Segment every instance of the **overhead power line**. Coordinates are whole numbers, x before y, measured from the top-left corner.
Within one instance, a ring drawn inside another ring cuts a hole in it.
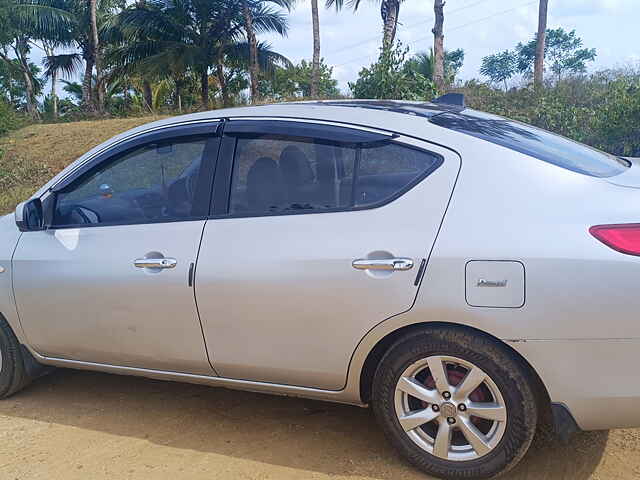
[[[450,32],[470,26],[514,11],[521,8],[534,4],[538,2],[538,0],[533,0],[528,2],[506,10],[499,12],[493,14],[473,21],[465,24],[446,29],[446,32]],[[353,63],[369,57],[369,55],[361,56],[345,62],[338,64],[332,66],[339,67]],[[405,43],[408,45],[414,44],[431,38],[431,36],[425,36],[412,41]]]
[[[328,54],[335,54],[344,51],[366,44],[370,42],[379,40],[380,35],[371,37],[356,43],[328,52]],[[476,1],[453,10],[447,11],[448,16],[450,14],[459,12],[476,6],[490,0],[478,0]],[[414,28],[434,21],[434,17],[430,17],[425,20],[409,25],[403,27],[404,30],[409,30]]]

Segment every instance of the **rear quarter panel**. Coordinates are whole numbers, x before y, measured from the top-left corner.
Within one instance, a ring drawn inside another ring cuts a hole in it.
[[[434,139],[456,149],[462,156],[462,167],[454,193],[435,244],[413,309],[378,325],[363,340],[353,359],[355,369],[362,365],[367,351],[387,334],[403,326],[425,322],[445,322],[473,327],[503,340],[526,359],[540,376],[553,401],[565,403],[582,429],[599,429],[640,426],[640,414],[634,406],[640,399],[640,375],[629,375],[629,369],[621,369],[621,365],[635,365],[640,355],[640,296],[635,292],[640,276],[640,258],[621,254],[605,246],[589,234],[589,227],[597,224],[640,222],[640,190],[614,185],[604,180],[578,174],[507,149],[451,132],[434,132]],[[471,260],[515,260],[525,265],[526,297],[522,308],[471,307],[465,300],[465,264]],[[597,405],[609,405],[604,413]]]
[[[462,167],[457,186],[437,240],[415,306],[410,315],[470,325],[505,339],[583,339],[640,338],[640,323],[636,319],[640,298],[632,293],[631,287],[640,279],[640,258],[623,255],[608,248],[589,234],[589,226],[605,223],[622,223],[640,220],[640,191],[612,185],[605,181],[573,172],[489,143],[470,138],[457,142],[462,158]],[[525,265],[526,299],[523,308],[494,308],[472,307],[465,302],[464,265],[471,260],[516,260]]]

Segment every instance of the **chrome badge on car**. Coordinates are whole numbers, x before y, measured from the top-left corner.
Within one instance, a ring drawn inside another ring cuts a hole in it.
[[[476,286],[479,287],[506,287],[507,285],[507,280],[495,281],[487,280],[483,279],[479,279],[477,282]]]

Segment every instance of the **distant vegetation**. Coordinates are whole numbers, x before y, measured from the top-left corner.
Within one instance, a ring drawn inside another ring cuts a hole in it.
[[[266,33],[286,36],[289,28],[289,11],[301,3],[294,0],[3,0],[0,4],[0,136],[29,122],[58,121],[180,113],[235,105],[316,98],[354,97],[427,101],[447,91],[461,91],[467,94],[469,104],[483,110],[522,120],[617,154],[640,155],[640,70],[636,68],[587,73],[598,52],[585,44],[575,31],[546,27],[547,0],[540,0],[539,28],[529,41],[485,57],[479,73],[483,79],[461,82],[457,76],[464,63],[465,51],[444,49],[444,0],[433,0],[435,21],[433,47],[411,55],[396,38],[399,13],[408,0],[376,0],[381,16],[381,42],[379,59],[362,69],[345,92],[340,91],[331,66],[320,55],[318,0],[310,0],[313,48],[309,59],[294,63],[258,38]],[[371,3],[358,0],[325,0],[325,8],[359,11]],[[41,66],[32,62],[34,48],[45,53]],[[59,99],[56,88],[64,90],[65,96]]]
[[[463,88],[457,89],[466,95],[468,103],[477,109],[508,117],[546,129],[614,154],[640,157],[640,70],[609,70],[587,75],[571,76],[562,80],[548,84],[545,88],[538,90],[531,88],[512,88],[506,92],[475,81],[467,82]]]

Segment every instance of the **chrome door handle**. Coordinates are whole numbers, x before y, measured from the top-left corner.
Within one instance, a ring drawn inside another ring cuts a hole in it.
[[[403,271],[410,270],[414,265],[414,261],[409,258],[392,258],[390,259],[358,259],[353,261],[352,264],[353,268],[360,270],[376,270],[399,271]]]
[[[138,268],[143,268],[168,269],[175,268],[177,264],[177,260],[173,258],[141,258],[134,260],[134,266]]]

